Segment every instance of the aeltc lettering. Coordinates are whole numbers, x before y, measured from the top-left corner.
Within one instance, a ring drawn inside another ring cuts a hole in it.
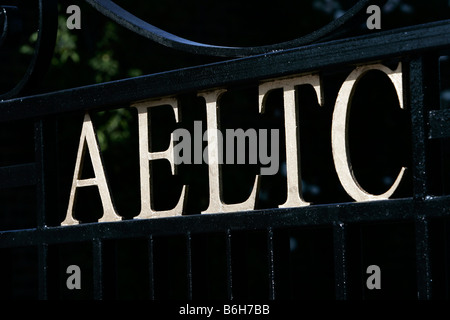
[[[402,167],[392,186],[385,193],[377,195],[369,193],[360,186],[353,173],[348,144],[348,129],[351,101],[359,80],[370,70],[380,70],[391,80],[398,96],[400,108],[404,108],[403,91],[402,67],[400,62],[396,69],[392,70],[381,64],[375,64],[356,67],[343,82],[337,97],[333,113],[331,133],[331,142],[334,165],[340,182],[347,193],[357,202],[389,199],[400,184],[406,169]],[[311,85],[314,89],[320,106],[324,105],[319,74],[308,74],[265,81],[259,84],[259,112],[264,113],[267,95],[273,90],[279,89],[283,90],[287,181],[287,200],[279,206],[283,208],[307,206],[311,205],[302,198],[301,170],[300,164],[301,148],[298,127],[298,106],[295,98],[297,85]],[[184,185],[176,206],[172,210],[159,211],[155,210],[152,201],[153,196],[152,175],[148,162],[160,159],[168,160],[175,175],[174,139],[172,134],[168,150],[161,152],[149,152],[149,130],[148,125],[149,109],[157,106],[168,105],[173,109],[175,120],[179,122],[180,112],[177,98],[168,97],[139,102],[130,105],[138,111],[141,212],[136,218],[141,219],[160,217],[178,216],[184,213],[188,186]],[[93,186],[98,187],[104,213],[99,222],[122,220],[113,205],[94,129],[90,118],[87,113],[83,123],[66,218],[61,225],[70,225],[79,223],[73,216],[73,208],[78,188]],[[206,136],[208,144],[207,153],[209,171],[209,205],[203,213],[221,213],[254,210],[258,194],[261,175],[256,175],[250,195],[247,200],[241,203],[227,204],[221,200],[222,189],[220,163],[219,127],[218,116],[220,109],[220,100],[226,89],[219,88],[198,92],[197,95],[204,98],[206,106],[207,130]],[[85,151],[89,152],[95,177],[88,179],[81,179],[81,169],[84,158]]]

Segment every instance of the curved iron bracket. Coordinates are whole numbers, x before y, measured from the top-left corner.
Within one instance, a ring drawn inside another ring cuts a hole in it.
[[[29,88],[33,88],[38,81],[42,79],[43,74],[47,71],[49,65],[53,54],[56,39],[57,27],[57,0],[39,0],[38,7],[39,14],[38,21],[37,32],[38,34],[36,43],[34,47],[34,52],[29,63],[28,67],[19,83],[16,84],[14,88],[5,93],[0,93],[0,100],[8,99],[15,96]],[[3,7],[1,7],[1,12],[4,17],[3,30],[0,40],[0,46],[8,35],[9,27],[7,10]]]
[[[119,6],[110,0],[85,0],[93,7],[107,17],[113,20],[122,26],[146,38],[165,46],[176,49],[196,54],[200,54],[209,56],[238,57],[267,53],[273,51],[298,47],[313,43],[330,39],[342,34],[343,30],[351,30],[356,24],[361,22],[361,18],[365,18],[364,14],[367,6],[372,4],[383,5],[388,0],[360,0],[350,9],[340,17],[321,28],[305,36],[289,41],[271,45],[258,46],[252,47],[232,47],[213,45],[201,43],[185,39],[160,29],[142,20]]]
[[[384,5],[388,0],[360,0],[342,16],[319,29],[309,34],[293,40],[269,45],[249,47],[233,47],[205,44],[182,38],[158,28],[142,20],[119,6],[111,0],[85,0],[96,10],[120,25],[150,40],[173,49],[201,55],[223,57],[241,57],[267,53],[279,50],[289,49],[336,38],[353,30],[366,18],[365,13],[367,6],[373,4]],[[18,95],[27,89],[32,87],[40,80],[47,69],[53,54],[57,30],[57,0],[38,0],[39,9],[38,26],[37,30],[38,34],[32,58],[24,75],[14,88],[5,93],[0,93],[0,100],[7,99]],[[0,23],[3,29],[0,38],[0,46],[8,35],[8,10],[0,6],[0,16],[4,19]]]

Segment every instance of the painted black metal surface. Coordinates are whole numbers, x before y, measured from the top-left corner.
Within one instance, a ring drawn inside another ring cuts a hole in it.
[[[104,299],[106,294],[105,285],[107,274],[104,258],[109,241],[133,238],[145,239],[148,264],[149,299],[158,298],[154,287],[157,280],[156,243],[160,237],[181,236],[185,245],[182,249],[186,256],[186,298],[195,300],[195,236],[205,234],[220,234],[224,239],[224,278],[227,299],[238,297],[239,282],[236,278],[236,264],[233,256],[240,248],[233,244],[237,233],[263,232],[266,253],[268,299],[277,299],[282,291],[279,279],[283,279],[279,230],[312,227],[328,227],[331,231],[334,278],[334,294],[337,299],[349,299],[351,289],[349,260],[351,256],[350,229],[355,226],[375,225],[381,223],[408,223],[414,226],[417,299],[433,299],[433,272],[430,223],[436,219],[450,218],[450,196],[434,193],[430,188],[430,141],[449,136],[448,111],[435,108],[434,89],[430,87],[436,84],[436,58],[440,50],[449,48],[450,21],[444,21],[392,31],[298,47],[303,44],[323,41],[352,20],[368,1],[361,1],[340,20],[309,36],[287,43],[256,48],[226,48],[193,43],[163,32],[123,11],[112,2],[88,0],[97,9],[114,20],[148,38],[168,46],[201,54],[233,56],[255,55],[207,65],[44,94],[10,99],[5,95],[0,103],[0,121],[4,123],[29,119],[34,121],[35,160],[30,163],[0,168],[0,188],[34,185],[36,189],[36,227],[0,231],[0,248],[4,250],[29,247],[37,251],[39,299],[48,299],[48,284],[51,276],[49,247],[68,244],[89,243],[91,250],[93,289],[93,299]],[[412,149],[413,193],[409,198],[363,203],[343,203],[284,209],[270,209],[228,214],[193,215],[181,217],[141,220],[127,220],[109,223],[88,223],[68,227],[48,226],[46,214],[51,210],[52,164],[47,156],[52,150],[56,136],[54,117],[77,112],[119,108],[141,99],[190,92],[218,86],[226,87],[269,78],[356,65],[386,59],[401,61],[406,64],[406,93],[411,115],[413,150]],[[36,55],[32,69],[23,81],[27,82],[42,65]]]

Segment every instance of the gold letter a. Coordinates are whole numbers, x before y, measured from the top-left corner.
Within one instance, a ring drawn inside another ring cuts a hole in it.
[[[98,222],[117,221],[121,219],[116,213],[112,202],[101,159],[98,145],[91,120],[88,114],[85,114],[80,140],[73,179],[66,218],[62,223],[62,225],[67,225],[78,224],[73,217],[73,208],[78,187],[97,186],[99,191],[103,208],[103,216]],[[91,159],[95,177],[87,179],[80,179],[86,146]]]

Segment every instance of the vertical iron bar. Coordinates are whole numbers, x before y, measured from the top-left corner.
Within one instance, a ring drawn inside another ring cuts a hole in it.
[[[347,300],[348,296],[347,269],[347,247],[346,249],[347,228],[345,224],[338,221],[333,224],[334,257],[335,268],[335,284],[336,300]]]
[[[366,300],[365,292],[366,294],[366,282],[364,281],[366,274],[367,267],[364,254],[365,250],[364,249],[364,237],[362,228],[363,228],[360,224],[359,227],[359,244],[360,260],[360,264],[361,280],[362,278],[361,285],[361,296],[362,300]]]
[[[443,235],[444,243],[444,250],[443,254],[444,258],[444,294],[443,298],[448,300],[449,296],[449,276],[448,272],[449,260],[449,255],[448,248],[449,250],[448,242],[449,244],[448,227],[448,220],[444,220],[443,223],[443,229],[444,237]]]
[[[449,278],[449,271],[448,269],[450,264],[449,259],[449,244],[450,238],[448,230],[449,223],[448,219],[444,221],[444,268],[445,272],[444,277],[444,281],[445,292],[444,299],[449,299],[450,295],[449,293],[450,289]]]
[[[192,284],[192,241],[191,234],[189,231],[186,235],[186,239],[187,259],[187,274],[188,296],[188,300],[192,300],[192,293],[193,289]]]
[[[416,254],[417,276],[417,295],[418,299],[431,299],[432,295],[431,282],[432,284],[429,238],[429,229],[428,220],[423,205],[430,193],[430,177],[428,153],[428,130],[427,126],[428,120],[427,113],[433,100],[433,86],[438,79],[435,79],[438,74],[438,61],[436,57],[421,56],[412,58],[409,65],[411,111],[412,133],[412,148],[414,201],[416,236]]]
[[[448,230],[448,219],[443,219],[443,244],[444,250],[443,254],[444,258],[444,289],[443,298],[448,300],[449,296],[449,270],[448,272],[449,264],[449,258],[448,245],[449,241]],[[449,190],[449,185],[446,178],[446,166],[450,147],[448,143],[447,139],[440,139],[441,155],[440,153],[441,159],[440,168],[441,172],[442,194],[444,195],[448,194]],[[442,91],[442,84],[443,78],[441,64],[441,56],[438,57],[437,78],[438,78],[439,94],[440,95]],[[446,109],[446,106],[439,101],[439,106],[440,110]]]
[[[38,228],[43,228],[45,225],[45,207],[46,205],[45,200],[44,169],[44,135],[43,120],[39,120],[35,122],[34,130],[35,132],[35,156],[36,170],[37,172],[36,177],[37,181],[36,188],[37,210],[37,224]]]
[[[148,256],[149,262],[148,260],[149,266],[149,272],[150,292],[150,298],[151,300],[155,300],[155,291],[154,270],[154,242],[153,237],[151,234],[148,239]]]
[[[48,245],[44,243],[38,245],[38,264],[39,268],[38,285],[39,290],[38,295],[39,300],[46,300],[48,299],[47,290],[47,282],[48,276],[47,272],[48,268]]]
[[[432,276],[431,265],[429,240],[429,227],[428,220],[425,216],[421,215],[416,218],[416,232],[416,255],[417,275],[418,289],[417,296],[419,300],[430,300],[432,297]],[[421,209],[417,209],[418,211]]]
[[[412,140],[412,158],[413,166],[412,170],[413,178],[414,196],[415,200],[422,201],[430,194],[430,186],[431,182],[430,171],[430,164],[428,154],[429,150],[428,135],[428,112],[431,108],[431,105],[436,103],[433,98],[435,88],[432,87],[436,84],[438,73],[438,68],[437,59],[433,56],[422,56],[411,59],[408,72],[410,77],[409,85],[410,93],[409,91],[411,110]]]
[[[34,121],[34,149],[36,177],[36,224],[39,232],[44,233],[46,229],[48,216],[50,211],[55,211],[54,204],[47,202],[49,195],[56,187],[56,185],[49,186],[49,179],[52,183],[55,176],[54,172],[50,174],[46,168],[50,168],[54,169],[54,154],[56,154],[56,121],[53,119],[41,120]],[[44,300],[48,298],[47,290],[48,284],[48,245],[42,242],[37,245],[38,255],[38,295],[39,299]],[[51,194],[52,199],[56,198],[55,194]]]
[[[446,160],[448,153],[448,142],[444,139],[440,139],[440,167],[441,177],[442,193],[443,195],[447,194],[448,185],[445,177],[446,175]],[[441,62],[440,55],[437,58],[437,68],[436,73],[437,81],[438,95],[440,96],[442,91],[442,87]],[[445,110],[446,108],[441,101],[441,98],[439,97],[438,105],[440,110]]]
[[[34,124],[34,145],[36,169],[36,199],[37,211],[36,209],[37,217],[36,215],[37,228],[41,230],[45,228],[46,220],[45,215],[46,209],[45,196],[46,198],[44,179],[45,174],[44,169],[44,135],[43,120],[37,120]],[[48,252],[46,243],[40,243],[37,248],[38,252],[38,296],[40,300],[47,300],[47,287],[48,273],[47,275],[48,263],[47,254]]]
[[[270,285],[269,298],[271,300],[275,300],[275,278],[274,257],[274,235],[273,230],[271,227],[268,229],[267,238],[268,259],[269,273],[269,287]]]
[[[227,229],[226,234],[226,253],[227,273],[227,295],[229,300],[233,300],[233,289],[232,270],[232,249],[231,247],[232,243],[231,238],[232,238],[230,229]]]
[[[103,300],[103,261],[102,257],[103,253],[102,241],[97,238],[92,241],[93,250],[92,255],[93,253],[93,276],[94,300]]]
[[[105,292],[105,286],[108,285],[109,292],[107,293],[113,292],[113,298],[116,299],[119,297],[119,290],[120,292],[119,283],[119,276],[120,278],[119,271],[119,253],[120,249],[118,240],[112,242],[113,245],[110,247],[108,249],[102,241],[102,267],[106,258],[110,262],[106,275],[102,268],[102,282],[104,283],[102,286],[102,299],[106,299]],[[113,276],[111,278],[107,278],[109,273]],[[113,289],[110,288],[111,283],[113,285]],[[108,284],[105,279],[108,279]],[[108,257],[108,253],[111,255]]]

